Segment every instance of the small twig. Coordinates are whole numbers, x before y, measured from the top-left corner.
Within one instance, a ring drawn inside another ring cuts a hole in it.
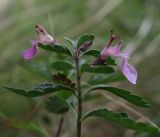
[[[60,132],[61,132],[64,120],[64,116],[63,115],[60,119],[58,127],[56,134],[56,136],[54,137],[59,137],[60,136]]]

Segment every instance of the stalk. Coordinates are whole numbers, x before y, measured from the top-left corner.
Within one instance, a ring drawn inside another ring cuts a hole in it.
[[[82,99],[81,84],[81,76],[80,67],[79,60],[80,62],[79,57],[78,51],[79,52],[78,50],[76,53],[75,61],[76,65],[76,75],[77,87],[78,101],[78,107],[77,122],[77,137],[81,137],[81,124],[82,110]]]
[[[54,137],[59,137],[60,135],[60,133],[62,129],[64,118],[64,116],[60,118],[60,120],[56,134],[56,136]]]

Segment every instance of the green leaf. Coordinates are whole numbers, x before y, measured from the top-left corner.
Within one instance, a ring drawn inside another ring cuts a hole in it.
[[[72,65],[70,63],[62,61],[57,61],[53,63],[52,62],[52,66],[51,64],[52,68],[55,68],[53,69],[57,70],[64,72],[67,72],[74,69]]]
[[[103,85],[98,85],[91,88],[91,89],[86,92],[86,94],[87,94],[92,91],[95,90],[101,90],[108,91],[126,100],[131,103],[140,107],[151,107],[150,103],[143,98],[137,95],[133,94],[134,93],[123,89],[122,89],[114,87],[111,87]]]
[[[89,50],[82,55],[85,55],[97,57],[99,56],[101,51],[100,50],[92,49],[90,50]]]
[[[94,35],[89,34],[85,34],[83,35],[82,35],[78,38],[77,43],[77,48],[78,48],[83,44],[86,42],[91,41],[95,40],[94,39]]]
[[[43,49],[54,52],[61,54],[65,54],[71,56],[72,56],[72,54],[68,48],[63,45],[45,45],[39,44],[38,46]]]
[[[81,71],[83,72],[96,73],[107,74],[115,72],[113,71],[115,70],[111,67],[107,66],[92,66],[88,64],[83,64],[82,67]]]
[[[92,84],[90,85],[102,84],[119,82],[120,81],[125,80],[125,78],[123,74],[119,73],[118,74],[116,73],[113,74],[109,76],[106,76],[104,77],[96,75],[91,77],[89,81],[86,83]]]
[[[44,95],[51,93],[52,93],[63,90],[68,91],[72,91],[72,90],[71,88],[60,85],[57,85],[49,83],[41,83],[43,84],[39,84],[37,85],[31,89],[27,90],[25,89],[15,88],[8,86],[2,86],[5,88],[11,91],[12,91],[17,94],[29,97],[36,97]]]
[[[139,132],[145,132],[156,133],[160,132],[160,129],[159,128],[152,125],[146,123],[138,122],[132,119],[125,113],[125,116],[124,113],[119,113],[107,110],[108,109],[100,109],[92,111],[85,115],[82,119],[83,120],[90,117],[96,117],[105,118],[103,119],[108,120],[114,123],[124,127],[127,128],[138,131]]]
[[[66,101],[57,96],[52,96],[54,97],[49,97],[45,102],[45,107],[49,112],[57,114],[62,114],[66,113],[69,109],[69,106],[66,102]]]
[[[72,93],[71,92],[61,91],[56,94],[56,95],[61,98],[65,100],[72,96]]]
[[[114,62],[116,62],[113,58],[109,57],[108,56],[105,62],[106,65],[116,65],[116,63]]]

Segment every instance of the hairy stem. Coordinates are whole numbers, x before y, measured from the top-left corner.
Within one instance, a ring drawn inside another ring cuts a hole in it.
[[[61,130],[63,125],[64,117],[65,116],[61,117],[59,123],[58,128],[56,134],[56,136],[54,137],[59,137],[60,135]]]
[[[75,60],[76,64],[76,76],[77,86],[78,100],[78,107],[77,122],[77,137],[81,137],[81,124],[82,110],[82,100],[81,85],[81,75],[79,61],[79,54],[76,54]]]

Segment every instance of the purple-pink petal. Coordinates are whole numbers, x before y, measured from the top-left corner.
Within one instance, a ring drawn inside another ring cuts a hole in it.
[[[121,45],[119,42],[118,44],[117,44],[113,47],[106,47],[102,50],[101,54],[101,58],[104,59],[105,59],[109,56],[121,57],[125,58],[129,58],[129,57],[128,53],[123,53],[120,51]]]
[[[101,55],[102,56],[100,56],[102,60],[104,60],[109,56],[119,57],[122,58],[122,62],[120,66],[120,68],[123,74],[132,84],[136,84],[137,77],[138,75],[136,70],[133,66],[128,63],[129,55],[127,52],[123,53],[120,51],[121,45],[119,42],[118,44],[117,44],[113,47],[106,47],[102,50]]]
[[[38,47],[38,42],[36,41],[32,41],[32,48],[27,49],[23,51],[22,55],[24,59],[28,60],[32,58],[36,55]]]
[[[52,36],[47,33],[47,32],[41,25],[37,24],[35,26],[37,34],[38,34],[38,39],[36,40],[40,43],[45,45],[50,44],[55,44],[55,40]]]
[[[138,74],[136,70],[132,65],[128,63],[128,59],[124,58],[123,57],[122,64],[121,62],[120,68],[123,74],[132,84],[136,84]]]

